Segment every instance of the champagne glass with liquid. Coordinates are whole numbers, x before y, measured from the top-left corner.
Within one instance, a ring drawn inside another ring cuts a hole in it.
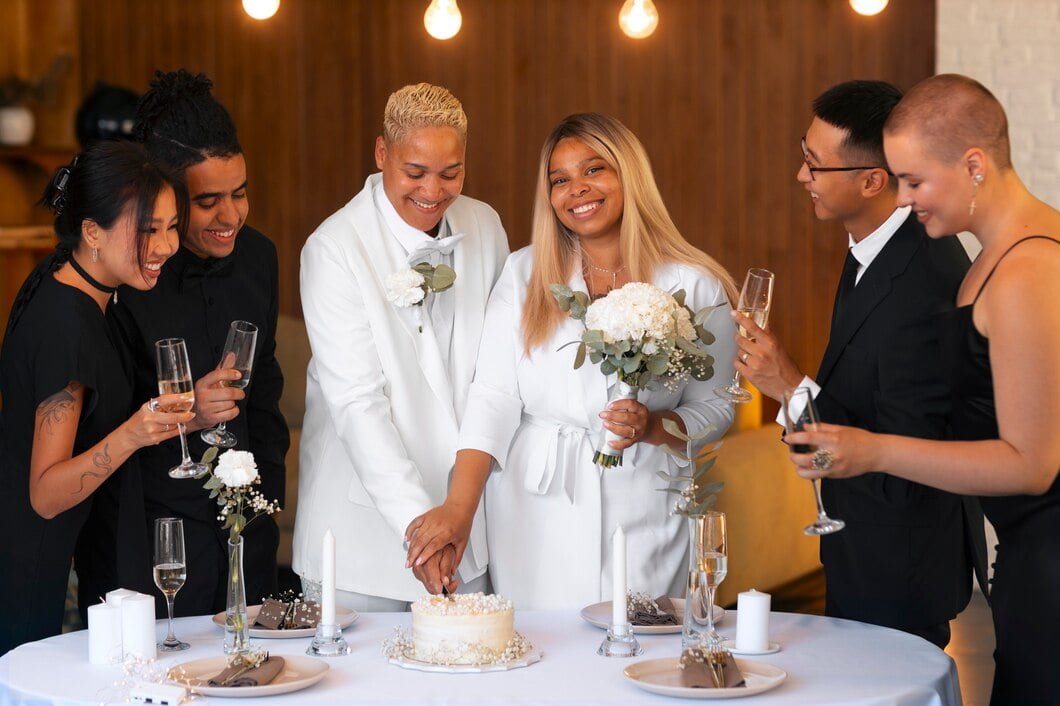
[[[738,303],[738,311],[752,320],[762,329],[767,325],[775,278],[772,272],[764,269],[752,268],[747,272]],[[754,395],[740,386],[741,374],[737,371],[729,385],[714,388],[717,394],[733,403],[742,403],[751,401]],[[747,338],[751,338],[741,326],[740,334]]]
[[[793,392],[783,394],[783,409],[786,431],[790,433],[807,429],[816,430],[819,420],[819,415],[814,402],[811,390],[807,387],[798,387]],[[845,527],[845,521],[830,518],[824,510],[819,479],[811,479],[818,513],[816,521],[803,529],[806,535],[825,535],[840,531]],[[812,453],[816,451],[815,447],[805,444],[793,444],[792,449],[797,453]]]
[[[221,386],[245,389],[250,382],[255,353],[258,327],[251,323],[239,320],[231,322],[225,345],[218,368],[234,368],[242,374],[238,380],[221,380]],[[202,431],[200,436],[206,443],[225,449],[234,448],[237,443],[236,437],[226,430],[226,422],[222,422],[215,428]]]
[[[171,338],[155,342],[159,393],[167,397],[158,400],[154,408],[167,413],[189,412],[195,404],[194,386],[185,341],[179,338]],[[191,461],[186,438],[185,424],[178,424],[178,428],[182,451],[182,462],[168,471],[170,477],[180,479],[195,478],[205,474],[208,470],[205,465]]]
[[[723,512],[709,511],[701,515],[690,517],[692,539],[682,641],[682,647],[720,645],[722,638],[716,631],[713,608],[717,588],[725,578],[727,573],[727,539],[726,516]]]
[[[189,644],[181,641],[175,637],[172,623],[174,610],[173,606],[176,593],[182,588],[186,579],[186,562],[182,520],[178,518],[157,518],[155,522],[154,547],[154,564],[153,571],[154,583],[166,598],[168,611],[168,632],[166,638],[158,644],[158,650],[165,652],[189,649]]]

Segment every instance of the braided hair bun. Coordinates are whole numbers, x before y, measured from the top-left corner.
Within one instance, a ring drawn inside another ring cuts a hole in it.
[[[181,171],[210,157],[228,158],[242,152],[230,114],[212,95],[213,82],[203,74],[193,74],[184,69],[165,73],[157,71],[148,91],[141,97],[137,110],[137,124],[134,130],[135,139],[144,143],[152,155],[171,168]]]

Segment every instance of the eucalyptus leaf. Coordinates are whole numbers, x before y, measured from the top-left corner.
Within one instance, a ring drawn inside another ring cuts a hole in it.
[[[590,350],[589,357],[590,361],[594,364],[599,364],[604,358],[603,354],[595,350]]]
[[[714,377],[714,371],[713,367],[706,367],[704,368],[696,368],[692,370],[692,377],[698,381],[708,381]]]
[[[705,345],[710,345],[716,342],[716,336],[710,331],[701,325],[694,326],[698,339]]]
[[[665,452],[665,453],[674,458],[683,464],[687,464],[689,461],[688,457],[683,453],[674,449],[668,445],[664,444],[659,447]]]
[[[562,299],[572,299],[574,296],[574,292],[569,286],[558,283],[549,284],[549,289],[552,294],[557,300]]]
[[[700,492],[707,494],[715,494],[719,492],[723,489],[725,484],[724,481],[716,481],[703,486],[700,488]]]
[[[426,278],[431,275],[434,269],[432,265],[428,262],[421,262],[412,267],[413,270],[421,274]]]
[[[687,442],[690,440],[687,434],[681,430],[677,422],[669,418],[664,418],[662,421],[663,428],[671,435],[682,440]]]
[[[677,337],[675,340],[678,348],[687,353],[699,357],[705,357],[709,354],[682,337]]]
[[[669,487],[665,487],[663,488],[656,488],[655,490],[659,492],[665,492],[677,494],[682,494],[682,489],[675,488]]]
[[[587,329],[582,335],[582,340],[588,343],[604,343],[604,338],[603,331],[596,329]]]
[[[613,374],[618,368],[610,359],[604,359],[600,364],[600,370],[602,374],[607,375]]]
[[[585,308],[587,309],[591,302],[589,297],[587,293],[580,291],[574,291],[573,296],[574,300],[581,304]]]
[[[433,277],[434,281],[433,288],[435,292],[442,292],[447,290],[453,286],[456,278],[456,272],[448,265],[441,263],[435,267]]]
[[[578,347],[575,357],[574,364],[574,369],[578,369],[584,364],[586,356],[587,349],[586,344],[582,343]]]
[[[634,374],[640,367],[643,359],[642,355],[638,353],[628,358],[623,362],[622,369],[626,374]]]
[[[647,370],[654,375],[664,375],[669,367],[669,359],[664,355],[650,356],[646,364]]]
[[[673,293],[672,296],[679,306],[684,306],[685,304],[686,294],[685,290],[681,289]]]
[[[218,447],[214,446],[210,446],[203,454],[200,461],[203,464],[211,464],[216,458],[219,452]]]
[[[228,529],[232,527],[235,521],[236,514],[228,514],[222,526],[222,529]]]
[[[580,320],[584,319],[586,312],[586,306],[577,299],[574,299],[570,304],[570,316],[575,319]]]

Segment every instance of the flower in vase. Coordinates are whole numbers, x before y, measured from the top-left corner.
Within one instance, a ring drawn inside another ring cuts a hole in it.
[[[230,531],[230,540],[237,541],[246,525],[261,515],[272,514],[279,510],[278,502],[266,499],[254,486],[260,485],[261,481],[252,452],[229,450],[217,456],[217,447],[212,447],[203,455],[202,462],[208,466],[208,479],[203,488],[210,490],[210,498],[216,498],[219,509],[218,520],[223,523],[222,528]]]

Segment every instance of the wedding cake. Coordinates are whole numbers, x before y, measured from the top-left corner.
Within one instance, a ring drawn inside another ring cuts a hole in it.
[[[425,596],[412,604],[412,643],[415,659],[432,663],[452,665],[493,663],[504,659],[516,636],[514,628],[514,614],[512,602],[500,596],[474,593],[443,596]]]

